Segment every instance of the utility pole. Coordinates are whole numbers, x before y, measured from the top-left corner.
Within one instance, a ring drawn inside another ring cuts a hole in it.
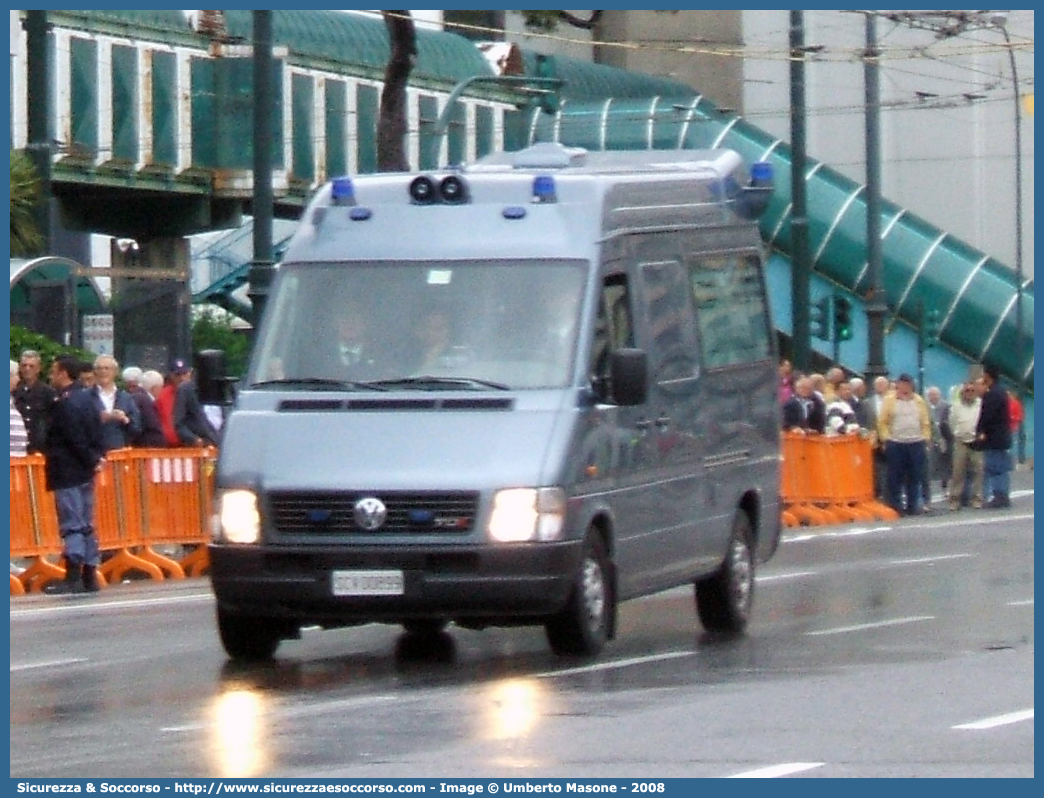
[[[249,296],[253,307],[252,322],[255,335],[261,320],[274,270],[272,236],[273,197],[272,180],[272,121],[270,117],[272,102],[273,43],[272,36],[272,11],[252,11],[253,31],[253,78],[254,88],[253,131],[253,247],[254,257],[249,270]]]
[[[1016,361],[1018,370],[1015,391],[1020,401],[1024,401],[1026,351],[1023,324],[1024,265],[1023,260],[1023,215],[1022,198],[1023,190],[1021,133],[1022,119],[1019,77],[1012,43],[1007,26],[1007,13],[995,12],[991,20],[1002,33],[1006,44],[1012,76],[1014,95],[1015,200],[1015,246],[1016,296],[1015,312],[1016,334]],[[1017,461],[1022,464],[1025,460],[1025,425],[1020,423],[1017,433]]]
[[[811,366],[809,309],[811,264],[808,240],[808,223],[806,203],[806,161],[805,50],[803,10],[790,10],[790,88],[792,157],[791,180],[791,239],[793,256],[792,269],[792,327],[793,365],[796,371],[808,372]]]
[[[40,190],[36,222],[43,244],[43,254],[51,254],[53,240],[52,217],[52,160],[51,99],[52,95],[51,60],[48,37],[50,24],[47,20],[47,12],[42,10],[28,10],[23,24],[27,38],[27,95],[28,153],[36,169]]]
[[[880,100],[878,51],[875,14],[871,11],[865,14],[865,46],[864,57],[866,180],[866,228],[868,271],[870,287],[865,309],[868,325],[868,354],[865,379],[871,383],[877,376],[886,375],[884,336],[884,321],[888,311],[883,284],[880,227],[881,204],[880,181],[880,147],[879,118]]]
[[[917,329],[917,360],[918,382],[918,392],[923,398],[924,392],[925,373],[924,364],[924,356],[925,352],[927,335],[926,330],[926,317],[923,301],[919,300],[916,305]]]

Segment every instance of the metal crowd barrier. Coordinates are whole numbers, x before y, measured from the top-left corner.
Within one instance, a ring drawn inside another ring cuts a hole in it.
[[[179,448],[175,449],[123,449],[110,452],[96,482],[96,534],[105,559],[99,569],[99,584],[119,582],[127,573],[136,572],[152,579],[177,579],[203,575],[209,566],[206,547],[217,450]],[[862,520],[889,520],[898,517],[895,511],[875,499],[871,442],[858,435],[825,436],[783,433],[781,478],[782,520],[785,527],[838,524]],[[32,561],[20,575],[11,574],[11,595],[42,591],[48,582],[65,578],[60,556],[62,548],[53,496],[45,490],[44,456],[11,457],[10,506],[11,558]],[[193,549],[178,560],[158,551],[156,547],[186,547]]]
[[[872,443],[858,434],[831,436],[782,433],[781,499],[783,504],[782,520],[785,527],[839,524],[863,520],[890,520],[899,517],[894,510],[875,499]]]
[[[152,579],[181,579],[204,574],[209,566],[206,548],[216,455],[216,449],[122,449],[109,452],[95,483],[95,530],[104,559],[97,572],[101,586],[119,581],[131,571]],[[11,559],[31,561],[22,573],[11,575],[11,595],[42,591],[48,582],[65,578],[60,556],[62,548],[53,495],[45,490],[44,455],[10,458],[10,513]],[[183,546],[192,550],[176,559],[168,554]],[[166,546],[168,555],[155,550]]]

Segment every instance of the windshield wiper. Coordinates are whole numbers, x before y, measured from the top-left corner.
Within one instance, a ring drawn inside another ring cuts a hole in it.
[[[254,388],[276,386],[298,386],[314,388],[323,388],[331,390],[355,390],[362,389],[376,391],[383,391],[388,390],[370,382],[346,381],[334,379],[313,377],[301,378],[286,378],[260,381],[249,384],[249,388]]]
[[[497,390],[510,390],[510,386],[502,383],[467,377],[441,377],[429,375],[407,377],[379,380],[368,384],[375,386],[400,386],[440,388],[491,388]]]

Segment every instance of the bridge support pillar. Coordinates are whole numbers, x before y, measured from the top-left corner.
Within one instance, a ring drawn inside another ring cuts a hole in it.
[[[111,307],[114,317],[116,358],[123,364],[155,369],[165,372],[171,359],[178,357],[191,361],[191,253],[188,239],[183,237],[157,238],[142,242],[115,239],[112,248],[111,265],[140,271],[140,276],[113,278]],[[171,269],[182,274],[179,278],[171,278]],[[152,276],[149,271],[160,271],[164,276]]]

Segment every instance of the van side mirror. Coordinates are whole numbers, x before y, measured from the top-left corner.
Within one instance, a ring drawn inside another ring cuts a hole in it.
[[[626,348],[613,351],[610,356],[609,391],[614,401],[621,406],[630,406],[642,404],[646,401],[648,394],[648,366],[646,353],[641,349]]]
[[[204,404],[221,405],[228,403],[228,382],[226,375],[225,355],[223,351],[214,349],[201,350],[196,356],[195,370],[196,374],[197,390],[200,400]]]

